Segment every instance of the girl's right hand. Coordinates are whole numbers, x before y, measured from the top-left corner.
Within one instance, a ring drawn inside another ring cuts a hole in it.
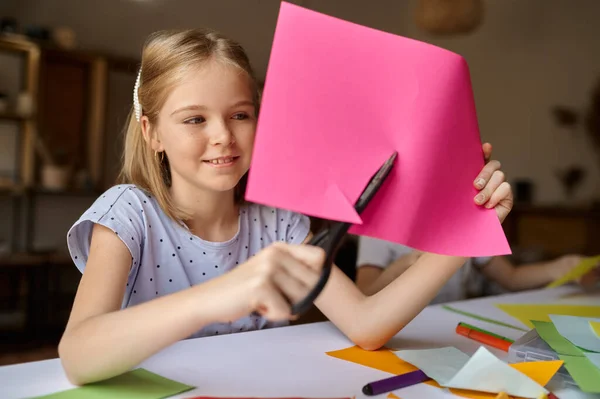
[[[226,305],[227,309],[220,308],[226,315],[229,322],[255,312],[272,321],[287,320],[294,318],[291,314],[291,305],[305,297],[316,284],[320,276],[326,254],[322,248],[308,245],[295,245],[283,243],[275,243],[261,251],[244,263],[222,277],[218,290],[225,295],[221,304]]]

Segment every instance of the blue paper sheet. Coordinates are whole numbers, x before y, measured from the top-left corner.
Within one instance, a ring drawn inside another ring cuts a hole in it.
[[[590,325],[589,321],[600,321],[600,319],[574,316],[560,315],[549,315],[549,316],[559,333],[573,344],[588,351],[596,352],[600,352],[600,338],[597,337]]]

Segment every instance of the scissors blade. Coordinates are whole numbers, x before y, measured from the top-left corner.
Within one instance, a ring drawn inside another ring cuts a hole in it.
[[[355,209],[359,214],[363,212],[366,207],[375,195],[391,171],[393,167],[398,154],[396,150],[385,162],[371,179],[366,187],[357,201],[355,205]]]
[[[339,244],[351,225],[350,223],[337,222],[332,227],[325,230],[313,237],[309,244],[319,246],[325,249],[326,253],[326,259],[321,274],[320,279],[310,292],[300,301],[292,305],[291,311],[293,315],[298,315],[307,311],[323,289],[330,275],[336,249]],[[355,205],[355,208],[360,215],[366,206],[381,186],[383,182],[389,174],[397,157],[397,152],[394,152],[390,158],[382,165],[378,171],[372,178]]]

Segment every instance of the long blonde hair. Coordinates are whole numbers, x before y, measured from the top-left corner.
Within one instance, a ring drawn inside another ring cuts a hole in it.
[[[257,111],[259,104],[259,89],[249,60],[242,46],[217,32],[205,29],[191,29],[189,30],[173,30],[156,32],[150,35],[143,48],[137,96],[143,116],[147,116],[152,126],[156,125],[159,112],[167,98],[170,91],[175,85],[180,84],[187,71],[211,60],[222,62],[240,69],[248,75]],[[189,216],[182,210],[176,207],[169,193],[171,178],[168,158],[164,153],[154,154],[149,144],[144,139],[141,126],[136,117],[133,105],[125,129],[125,140],[121,170],[119,176],[119,183],[133,184],[153,194],[164,212],[170,217],[176,220],[186,220]],[[243,200],[247,178],[245,174],[235,188],[235,201],[240,204]]]

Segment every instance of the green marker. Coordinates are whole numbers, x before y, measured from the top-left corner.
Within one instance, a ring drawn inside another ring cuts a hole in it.
[[[506,323],[478,315],[468,312],[460,310],[456,308],[446,305],[442,305],[441,307],[446,310],[465,316],[470,317],[486,322],[518,330],[525,332],[528,332],[528,330]]]

